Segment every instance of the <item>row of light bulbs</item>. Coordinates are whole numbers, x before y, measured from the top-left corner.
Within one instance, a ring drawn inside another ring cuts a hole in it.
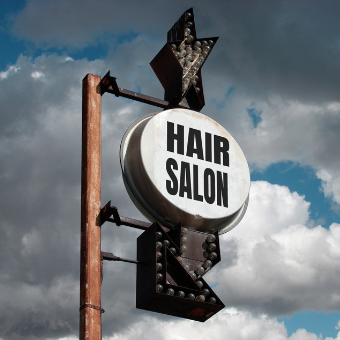
[[[195,294],[191,293],[186,294],[182,291],[180,290],[175,293],[175,291],[173,288],[169,288],[165,291],[167,295],[175,296],[173,295],[183,298],[187,298],[191,300],[196,300],[202,302],[216,303],[216,298],[214,297],[209,297],[210,293],[211,292],[207,289],[202,289],[202,294],[195,296]],[[157,293],[162,293],[164,288],[161,284],[157,284],[156,289]],[[207,301],[205,300],[208,299]]]
[[[194,280],[198,280],[196,279],[201,276],[208,270],[212,267],[212,261],[216,260],[218,255],[214,252],[217,248],[215,243],[214,242],[216,239],[215,235],[212,234],[207,237],[205,244],[207,245],[205,252],[204,250],[204,255],[207,259],[205,261],[202,265],[203,266],[198,266],[196,270],[192,272],[189,272],[190,268],[188,264],[183,264],[183,266],[190,274]],[[181,235],[181,252],[184,253],[187,249],[186,245],[187,241],[187,230],[186,228],[182,228]]]
[[[214,42],[213,40],[204,41],[195,40],[191,33],[191,28],[194,24],[190,21],[186,21],[186,27],[184,31],[185,38],[183,42],[178,46],[175,44],[171,44],[170,46],[172,50],[179,62],[183,69],[182,88],[182,95],[188,90],[189,86],[194,85],[196,92],[200,92],[201,90],[197,85],[198,78],[197,73],[202,66],[205,60],[210,52]],[[190,20],[190,15],[189,17],[187,12],[187,20]]]
[[[209,253],[206,251],[208,259],[200,266],[193,272],[189,272],[190,268],[188,264],[183,264],[183,267],[188,271],[191,276],[196,282],[200,289],[203,287],[203,282],[197,279],[204,274],[205,270],[209,270],[212,265],[212,261],[216,259],[218,255],[213,251],[216,250],[216,244],[212,242],[217,238],[212,234],[207,237],[206,242],[208,245],[207,249]],[[177,250],[173,247],[170,247],[170,240],[165,240],[161,241],[163,235],[160,231],[156,231],[156,243],[157,255],[156,272],[157,270],[156,279],[157,282],[156,291],[160,293],[163,292],[163,286],[159,282],[163,282],[163,276],[160,272],[163,268],[160,262],[162,258],[162,254],[160,251],[163,246],[169,247],[169,250],[175,255]],[[210,295],[210,291],[207,289],[203,289],[202,294],[196,296],[192,293],[189,293],[186,297],[192,300],[196,300],[204,302],[209,295]],[[187,250],[186,246],[187,240],[187,229],[182,227],[181,232],[181,253]],[[175,293],[172,288],[168,288],[166,292],[167,295],[174,295]],[[178,291],[176,295],[180,297],[185,297],[185,293],[182,291]],[[212,303],[216,303],[216,299],[214,297],[210,297],[208,302]],[[182,264],[182,258],[178,256],[177,258]]]

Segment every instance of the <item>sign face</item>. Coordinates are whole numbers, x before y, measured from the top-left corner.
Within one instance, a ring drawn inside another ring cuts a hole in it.
[[[181,222],[183,227],[194,227],[197,231],[212,232],[219,230],[221,234],[236,226],[243,216],[247,207],[250,184],[250,176],[247,161],[241,149],[234,139],[225,129],[212,119],[198,112],[184,109],[172,109],[148,115],[135,122],[124,135],[121,146],[121,163],[124,181],[129,194],[139,210],[151,221],[157,221],[166,226],[172,227]]]

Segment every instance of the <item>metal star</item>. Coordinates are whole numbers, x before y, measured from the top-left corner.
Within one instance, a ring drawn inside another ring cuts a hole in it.
[[[203,90],[201,71],[202,67],[216,42],[219,37],[197,39],[196,34],[193,10],[191,7],[179,19],[168,32],[166,44],[151,62],[150,64],[165,90],[164,99],[170,102],[173,107],[175,107],[186,102],[190,108],[196,111],[200,111],[205,104]]]

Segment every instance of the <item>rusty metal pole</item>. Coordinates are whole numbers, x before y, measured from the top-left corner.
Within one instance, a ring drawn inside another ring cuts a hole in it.
[[[101,340],[101,232],[99,216],[101,207],[101,103],[100,84],[101,77],[89,74],[83,80],[82,109],[82,165],[81,188],[81,257],[80,280],[80,321],[79,336],[80,340]]]

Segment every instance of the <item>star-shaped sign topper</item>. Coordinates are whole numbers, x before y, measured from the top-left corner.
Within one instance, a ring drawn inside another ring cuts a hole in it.
[[[205,106],[201,73],[201,69],[216,42],[219,37],[197,39],[194,18],[193,9],[189,8],[179,19],[168,32],[167,37],[167,42],[163,48],[151,62],[150,64],[165,90],[165,94],[164,99],[170,102],[173,107],[186,101],[189,107],[196,111],[200,111]]]

